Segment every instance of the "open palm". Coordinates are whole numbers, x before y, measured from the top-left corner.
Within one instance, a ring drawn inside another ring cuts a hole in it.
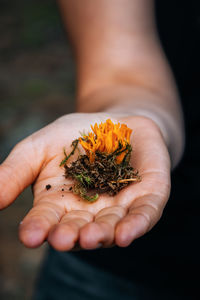
[[[151,229],[160,218],[169,196],[170,188],[170,162],[168,152],[161,134],[154,122],[144,117],[136,117],[116,118],[113,114],[99,113],[95,114],[73,114],[62,117],[24,140],[17,145],[0,167],[0,205],[1,209],[13,202],[27,185],[33,184],[34,200],[33,207],[26,216],[20,226],[19,236],[21,241],[28,247],[37,247],[47,240],[55,249],[63,251],[73,249],[77,241],[82,249],[94,249],[101,245],[107,247],[116,244],[120,246],[128,246],[131,242]],[[138,170],[142,178],[141,182],[131,184],[119,192],[116,196],[112,197],[106,194],[101,195],[97,201],[91,204],[69,191],[73,182],[64,177],[64,170],[59,165],[63,158],[63,147],[68,154],[71,150],[71,142],[78,137],[83,130],[90,130],[90,124],[105,122],[109,117],[115,122],[126,123],[133,131],[131,142],[133,149],[131,165]],[[50,189],[46,190],[46,185],[51,185]]]

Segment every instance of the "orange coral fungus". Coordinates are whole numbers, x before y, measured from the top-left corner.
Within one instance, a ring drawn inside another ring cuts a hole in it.
[[[127,125],[118,123],[119,124],[114,124],[109,118],[105,123],[101,123],[98,125],[91,126],[92,131],[87,134],[81,134],[83,135],[72,142],[72,151],[67,155],[64,149],[65,157],[60,164],[60,166],[64,165],[66,178],[70,178],[75,180],[75,184],[70,189],[73,193],[78,195],[91,203],[95,202],[100,194],[107,193],[112,196],[116,195],[120,190],[127,186],[132,182],[139,182],[141,179],[138,172],[130,165],[130,161],[132,149],[130,142],[130,138],[132,131]],[[67,163],[68,159],[75,153],[79,143],[81,144],[86,153],[81,156],[80,152],[78,158],[69,165]]]
[[[116,157],[116,161],[118,164],[122,162],[127,152],[125,149],[127,148],[127,144],[130,144],[130,137],[132,130],[126,126],[128,125],[117,123],[119,124],[115,124],[108,118],[105,123],[101,122],[98,126],[96,122],[94,126],[90,125],[93,132],[91,132],[87,135],[84,134],[83,137],[79,137],[79,141],[85,150],[90,160],[90,162],[94,162],[95,156],[96,151],[105,153],[110,154],[114,152],[119,148],[121,153]]]

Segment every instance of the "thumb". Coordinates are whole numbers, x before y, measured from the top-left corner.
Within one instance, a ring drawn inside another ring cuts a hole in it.
[[[41,147],[37,147],[31,136],[16,145],[6,159],[0,166],[0,209],[4,208],[11,204],[24,189],[32,183],[33,183],[38,175],[43,163],[44,159],[44,152]]]

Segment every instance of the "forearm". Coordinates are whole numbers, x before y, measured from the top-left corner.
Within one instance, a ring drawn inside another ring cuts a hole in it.
[[[179,159],[183,148],[184,140],[182,114],[179,102],[179,99],[174,80],[159,43],[157,36],[154,22],[153,7],[153,1],[139,0],[83,0],[61,0],[59,1],[63,18],[65,24],[73,45],[77,68],[77,110],[84,112],[104,111],[117,112],[124,114],[137,115],[143,115],[152,119],[157,123],[161,130],[170,151],[174,166]]]

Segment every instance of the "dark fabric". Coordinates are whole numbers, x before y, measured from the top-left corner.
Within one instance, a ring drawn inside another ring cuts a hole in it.
[[[59,253],[51,249],[44,264],[34,300],[47,299],[71,299],[75,300],[82,299],[161,299],[199,299],[200,292],[199,288],[200,250],[198,243],[199,238],[200,192],[199,186],[200,178],[199,172],[200,162],[200,143],[199,139],[200,121],[200,107],[199,103],[200,93],[200,18],[199,1],[173,0],[156,2],[157,23],[161,40],[177,81],[185,114],[186,130],[186,148],[183,160],[172,174],[172,189],[171,196],[160,222],[156,225],[154,229],[143,237],[135,241],[130,247],[124,248],[115,247],[110,249],[101,249],[93,251],[85,251],[70,253]]]
[[[177,291],[169,290],[167,286],[162,288],[155,281],[153,287],[150,281],[145,284],[147,285],[142,285],[138,282],[121,276],[117,276],[111,273],[107,270],[95,267],[70,253],[66,253],[58,252],[51,248],[49,248],[46,258],[43,264],[38,282],[37,288],[33,296],[33,300],[60,300],[58,299],[66,300],[104,300],[140,300],[144,299],[153,300],[179,300],[183,299]],[[100,258],[101,256],[100,251],[97,251]]]

